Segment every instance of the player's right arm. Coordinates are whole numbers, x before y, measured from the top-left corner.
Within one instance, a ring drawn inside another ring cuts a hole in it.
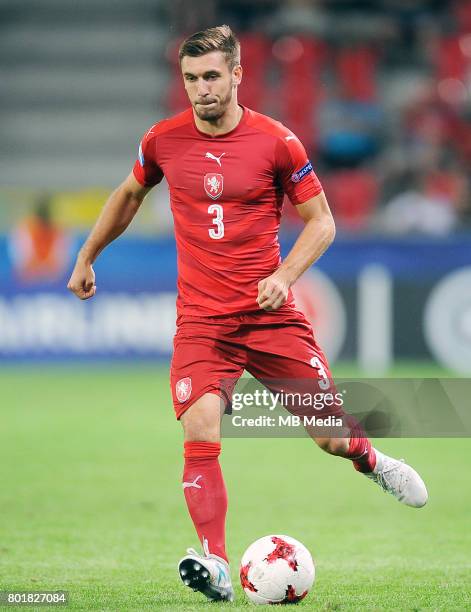
[[[137,181],[132,172],[119,187],[113,191],[103,208],[96,223],[77,257],[76,263],[67,287],[72,292],[78,297],[83,300],[93,297],[96,291],[95,278],[93,263],[104,248],[124,232],[133,219],[146,195],[152,187],[143,185]]]

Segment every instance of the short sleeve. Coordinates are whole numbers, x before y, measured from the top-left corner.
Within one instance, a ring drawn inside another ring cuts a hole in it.
[[[161,182],[163,177],[163,173],[156,160],[157,146],[157,138],[151,128],[143,137],[139,145],[138,155],[133,168],[133,173],[137,181],[142,185],[146,187],[151,187]]]
[[[283,190],[290,200],[293,205],[301,204],[318,195],[322,190],[322,186],[313,169],[312,165],[302,144],[292,133],[279,138],[276,148],[276,166],[278,181]]]

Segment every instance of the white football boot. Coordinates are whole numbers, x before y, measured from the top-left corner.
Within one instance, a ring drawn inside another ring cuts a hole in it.
[[[423,507],[426,503],[428,499],[428,493],[424,482],[416,471],[402,460],[397,460],[386,455],[375,449],[376,456],[376,465],[373,472],[365,473],[366,476],[375,482],[386,492],[391,494],[399,501],[409,506],[417,508]]]
[[[178,569],[181,579],[185,585],[191,588],[195,591],[201,591],[210,601],[234,601],[234,592],[229,571],[229,567],[225,560],[215,555],[207,554],[204,556],[199,555],[194,549],[188,548],[186,556],[181,559],[178,565]]]

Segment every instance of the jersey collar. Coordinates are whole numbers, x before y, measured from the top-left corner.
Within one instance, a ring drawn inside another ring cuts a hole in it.
[[[241,104],[238,105],[243,109],[243,113],[239,122],[233,129],[228,132],[221,134],[215,135],[211,135],[201,131],[196,125],[192,110],[192,120],[193,126],[195,130],[199,135],[211,140],[225,138],[234,134],[245,124],[247,118],[248,112],[247,108]]]

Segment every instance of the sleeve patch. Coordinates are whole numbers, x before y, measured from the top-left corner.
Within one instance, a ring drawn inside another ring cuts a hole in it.
[[[299,183],[306,176],[311,172],[313,171],[313,167],[311,162],[309,161],[308,161],[305,166],[298,171],[292,174],[291,177],[291,181],[294,183]]]

